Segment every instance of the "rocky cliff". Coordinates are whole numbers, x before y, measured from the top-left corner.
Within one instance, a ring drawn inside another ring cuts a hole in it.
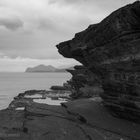
[[[77,33],[73,39],[59,44],[57,46],[59,53],[68,58],[74,58],[83,64],[90,72],[91,77],[96,77],[97,81],[101,82],[102,89],[105,91],[100,94],[104,102],[104,105],[108,107],[114,115],[127,119],[135,121],[140,122],[140,61],[140,2],[138,1],[133,3],[119,9],[112,13],[107,17],[99,23],[91,25],[85,30],[79,33]],[[73,74],[75,72],[69,71]]]
[[[103,92],[100,81],[99,80],[96,76],[97,75],[95,75],[84,66],[82,66],[78,65],[80,66],[75,66],[73,70],[71,69],[66,70],[70,73],[71,73],[72,77],[69,81],[67,81],[69,85],[71,85],[72,92],[71,97],[74,98],[87,98],[100,96],[98,95]]]
[[[67,70],[72,74],[73,78],[62,86],[64,87],[57,86],[53,86],[53,90],[45,91],[47,90],[32,90],[21,93],[13,99],[8,108],[0,111],[0,139],[3,140],[75,140],[140,140],[140,114],[140,59],[139,55],[140,33],[139,29],[140,27],[140,2],[136,2],[114,12],[100,23],[98,24],[89,26],[89,28],[82,32],[75,35],[75,37],[71,40],[57,45],[60,53],[66,57],[74,58],[84,64],[81,66],[75,66],[73,70]],[[72,98],[90,97],[94,96],[94,98],[72,100],[68,97],[72,90]],[[59,104],[55,105],[57,101]],[[97,97],[99,95],[102,97]]]

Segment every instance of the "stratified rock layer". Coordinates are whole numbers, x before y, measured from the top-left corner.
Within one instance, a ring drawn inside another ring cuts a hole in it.
[[[104,104],[108,107],[113,111],[114,115],[139,122],[140,122],[140,2],[138,1],[133,3],[119,9],[97,24],[91,25],[85,30],[79,33],[77,33],[73,39],[59,44],[57,46],[59,53],[66,57],[70,58],[74,58],[80,62],[89,69],[93,73],[90,75],[96,75],[101,82],[104,91],[101,95],[104,101]]]
[[[90,71],[85,67],[81,65],[77,66],[76,65],[72,71],[72,69],[70,70],[68,69],[67,71],[72,74],[72,78],[68,81],[67,81],[70,86],[71,84],[71,90],[72,92],[71,97],[74,98],[88,98],[92,97],[99,96],[100,93],[103,92],[100,82],[97,76],[96,78],[96,75],[93,75],[91,71]]]

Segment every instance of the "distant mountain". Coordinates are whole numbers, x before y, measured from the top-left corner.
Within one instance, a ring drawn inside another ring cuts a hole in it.
[[[75,64],[71,65],[62,65],[57,68],[59,69],[65,69],[72,68],[77,64],[73,65]]]
[[[30,68],[32,67],[27,68],[25,72],[66,72],[66,69],[59,69],[54,67],[50,65],[47,66],[43,65],[39,65],[34,67]]]

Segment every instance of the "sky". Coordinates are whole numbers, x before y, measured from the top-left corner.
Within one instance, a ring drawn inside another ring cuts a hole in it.
[[[62,57],[58,52],[55,46],[59,43],[73,38],[74,34],[83,30],[87,28],[91,24],[97,23],[99,22],[108,15],[115,10],[119,8],[135,1],[136,0],[0,0],[0,71],[10,71],[14,72],[19,71],[24,71],[28,67],[32,67],[40,64],[51,65],[58,67],[62,66],[78,64],[78,62],[72,59],[67,59]]]

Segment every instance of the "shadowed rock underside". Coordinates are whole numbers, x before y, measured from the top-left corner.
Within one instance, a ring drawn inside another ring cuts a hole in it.
[[[111,14],[106,18],[99,23],[91,25],[85,30],[79,33],[77,33],[73,39],[59,44],[57,46],[59,53],[68,58],[73,58],[77,60],[83,64],[86,68],[92,72],[91,76],[95,76],[101,81],[102,89],[105,91],[100,93],[100,95],[104,101],[104,105],[108,107],[113,113],[116,116],[138,122],[140,122],[140,2],[136,1],[135,3],[128,5],[117,10]]]

